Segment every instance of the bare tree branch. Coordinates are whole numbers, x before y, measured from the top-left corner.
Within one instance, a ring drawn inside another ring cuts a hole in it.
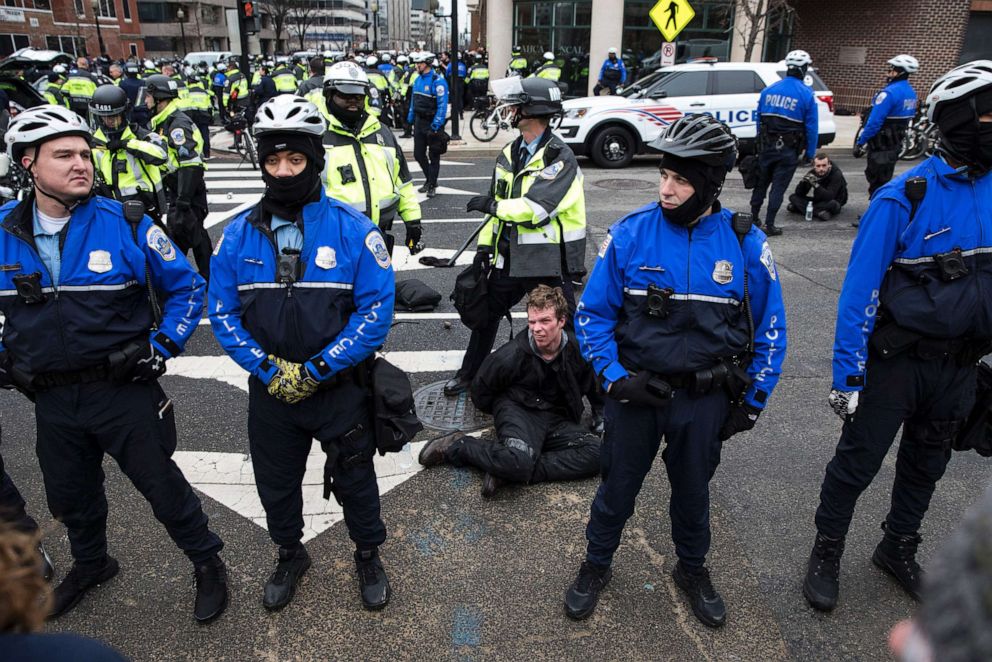
[[[287,27],[287,20],[290,16],[292,9],[293,0],[263,0],[258,3],[261,10],[269,15],[272,21],[276,39],[276,52],[284,52],[284,45],[283,34]]]
[[[314,24],[317,13],[317,4],[316,0],[276,0],[287,3],[288,7],[286,18],[291,31],[295,34],[299,41],[300,46],[300,50],[305,50],[305,38],[310,27]]]
[[[755,47],[760,37],[769,28],[767,24],[769,19],[780,16],[785,12],[794,10],[790,0],[734,0],[734,5],[738,15],[743,17],[744,21],[737,21],[736,31],[743,41],[745,56],[745,61],[750,61]]]

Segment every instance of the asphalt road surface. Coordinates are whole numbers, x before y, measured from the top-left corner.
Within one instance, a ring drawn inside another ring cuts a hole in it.
[[[827,616],[808,608],[799,590],[814,532],[813,517],[824,468],[832,454],[841,425],[826,403],[836,302],[854,232],[850,225],[866,205],[863,163],[837,152],[851,187],[851,204],[835,221],[810,223],[782,213],[783,236],[771,240],[788,308],[789,348],[783,378],[756,428],[727,442],[712,488],[712,551],[707,563],[728,607],[727,627],[715,632],[698,623],[669,577],[675,561],[667,514],[668,484],[660,465],[649,475],[616,558],[614,575],[592,619],[576,624],[563,616],[562,597],[584,554],[584,527],[597,481],[504,488],[493,501],[481,500],[479,473],[445,467],[424,471],[394,455],[377,460],[389,537],[381,552],[395,594],[382,613],[366,613],[360,606],[349,541],[336,505],[319,499],[319,451],[306,478],[307,544],[314,562],[291,606],[273,615],[261,608],[261,589],[274,564],[275,549],[267,536],[247,454],[245,374],[224,356],[207,325],[200,329],[162,382],[176,403],[180,441],[176,459],[198,491],[214,528],[225,540],[231,592],[230,608],[217,623],[199,628],[192,620],[192,570],[145,503],[110,460],[107,464],[110,551],[121,561],[121,573],[48,629],[96,636],[138,660],[370,659],[417,660],[741,660],[888,659],[884,641],[892,624],[913,614],[916,605],[869,562],[888,503],[894,469],[894,449],[859,505],[842,563],[841,603]],[[411,374],[415,389],[447,378],[457,367],[468,337],[448,299],[457,269],[424,269],[398,248],[394,256],[398,278],[419,278],[446,296],[434,315],[398,314],[383,351]],[[33,446],[35,427],[30,403],[14,393],[0,392],[4,460],[40,522],[60,577],[71,564],[63,528],[48,515]],[[464,211],[469,196],[486,190],[493,159],[449,156],[441,170],[440,195],[424,204],[424,240],[434,255],[449,256],[481,219]],[[583,160],[589,230],[588,267],[609,225],[626,212],[657,199],[656,159],[639,159],[629,170],[604,171]],[[969,452],[956,455],[939,486],[923,528],[922,560],[926,562],[988,480],[988,465]],[[216,241],[231,210],[256,201],[263,188],[258,172],[217,158],[209,163],[210,235]],[[747,210],[747,194],[734,173],[720,198],[726,207]]]

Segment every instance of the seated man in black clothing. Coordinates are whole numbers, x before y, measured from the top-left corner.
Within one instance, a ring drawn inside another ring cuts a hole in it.
[[[813,203],[813,215],[816,220],[827,221],[840,212],[841,208],[848,200],[847,184],[842,172],[830,159],[825,152],[818,152],[814,158],[813,167],[798,184],[793,194],[789,196],[788,211],[805,215],[809,201]]]
[[[529,293],[527,302],[528,332],[520,334],[484,360],[470,387],[471,397],[477,408],[495,416],[496,441],[478,439],[457,431],[430,441],[420,452],[420,463],[426,467],[445,463],[476,466],[486,472],[482,487],[483,497],[491,497],[504,481],[530,483],[591,477],[599,472],[600,439],[579,423],[584,409],[582,397],[592,394],[594,403],[597,384],[592,367],[582,359],[576,341],[564,331],[569,312],[568,304],[561,289],[540,285]],[[594,426],[599,415],[594,411]]]

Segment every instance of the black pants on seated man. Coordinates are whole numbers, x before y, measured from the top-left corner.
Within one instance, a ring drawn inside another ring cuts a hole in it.
[[[466,436],[453,446],[446,455],[449,462],[456,466],[474,466],[505,481],[527,483],[580,479],[596,475],[599,469],[600,439],[585,427],[553,411],[531,410],[507,398],[497,399],[493,413],[497,437],[495,441]]]

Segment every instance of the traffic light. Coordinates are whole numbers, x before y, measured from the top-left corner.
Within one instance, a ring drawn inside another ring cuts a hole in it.
[[[251,0],[244,0],[241,4],[241,10],[242,17],[247,23],[253,22],[254,16],[254,2]]]

